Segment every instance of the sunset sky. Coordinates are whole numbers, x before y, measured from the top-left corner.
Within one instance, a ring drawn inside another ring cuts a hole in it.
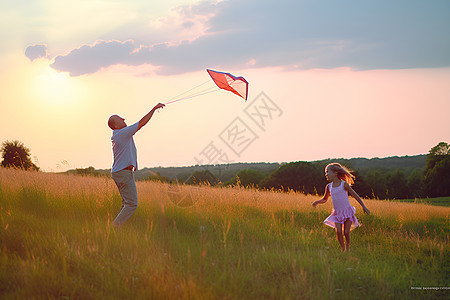
[[[120,114],[129,125],[135,123],[158,102],[168,102],[171,98],[209,80],[206,68],[222,71],[245,77],[249,83],[248,102],[229,92],[221,91],[167,105],[135,137],[140,168],[160,166],[186,166],[200,163],[309,161],[329,158],[378,157],[425,154],[440,141],[450,142],[450,0],[348,1],[308,1],[238,0],[207,1],[51,0],[21,1],[0,2],[0,142],[18,139],[31,149],[32,158],[43,171],[56,171],[93,166],[98,169],[111,168],[111,130],[106,126],[110,114]]]

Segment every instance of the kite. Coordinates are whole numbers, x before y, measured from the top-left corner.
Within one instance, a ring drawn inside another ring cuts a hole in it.
[[[236,77],[229,73],[221,72],[208,69],[206,70],[213,81],[215,85],[199,91],[197,89],[205,84],[210,82],[209,80],[181,94],[176,96],[164,104],[168,104],[192,98],[213,92],[218,91],[217,87],[222,90],[227,90],[242,98],[246,101],[248,93],[248,83],[246,79],[242,77]]]
[[[247,100],[248,86],[248,82],[242,77],[236,77],[228,73],[220,72],[208,69],[207,71],[216,85],[220,88],[226,90],[230,91],[235,94],[241,97],[245,100]]]

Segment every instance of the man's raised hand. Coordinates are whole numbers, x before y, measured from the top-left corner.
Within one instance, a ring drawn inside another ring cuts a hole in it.
[[[165,107],[165,104],[161,103],[158,103],[153,109],[153,111],[156,111],[157,109]]]

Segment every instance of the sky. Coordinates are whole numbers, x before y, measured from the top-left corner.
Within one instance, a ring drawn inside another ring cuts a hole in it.
[[[206,68],[244,76],[249,83],[247,101],[229,92],[221,90],[173,103],[155,113],[151,121],[135,135],[139,167],[178,166],[239,162],[277,162],[308,161],[332,158],[381,157],[425,154],[441,141],[450,142],[450,2],[446,0],[423,1],[409,0],[387,1],[279,0],[166,1],[126,0],[107,1],[95,0],[0,1],[0,142],[18,140],[31,150],[32,159],[43,171],[56,172],[92,166],[98,169],[109,169],[112,163],[111,131],[107,126],[107,118],[113,114],[122,115],[129,126],[136,122],[156,105],[214,87]]]

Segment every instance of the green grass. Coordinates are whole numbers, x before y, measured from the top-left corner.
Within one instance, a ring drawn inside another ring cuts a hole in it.
[[[426,204],[439,206],[448,207],[450,206],[450,197],[438,197],[434,198],[421,198],[411,199],[407,199],[393,200],[396,201],[411,203],[421,203]]]
[[[120,230],[114,231],[111,223],[118,211],[121,199],[111,179],[28,172],[0,169],[0,294],[2,299],[241,299],[396,299],[448,298],[449,290],[416,290],[411,287],[450,287],[449,232],[449,208],[420,204],[364,200],[373,214],[366,216],[352,199],[352,203],[357,209],[357,217],[363,226],[352,231],[352,252],[341,253],[333,230],[322,223],[332,210],[330,202],[315,209],[310,206],[317,197],[292,193],[264,192],[239,188],[183,187],[180,194],[193,199],[184,207],[174,204],[169,185],[154,182],[138,183],[139,209]]]

